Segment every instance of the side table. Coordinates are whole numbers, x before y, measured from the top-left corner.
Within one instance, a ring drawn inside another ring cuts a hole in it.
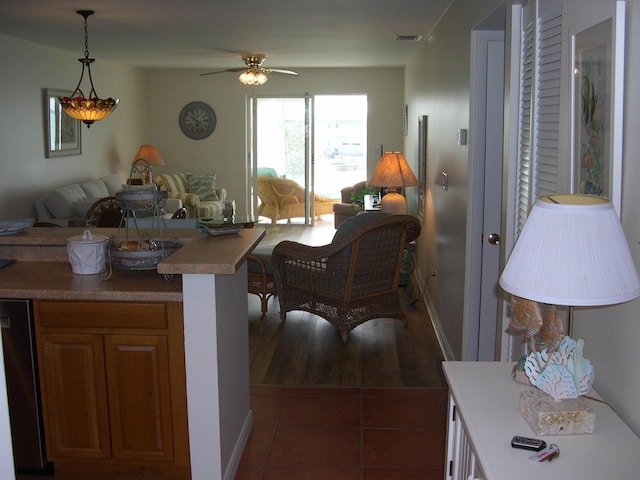
[[[640,440],[607,404],[590,400],[590,406],[596,413],[595,433],[579,435],[536,436],[521,416],[519,410],[519,399],[521,390],[535,388],[517,382],[511,378],[512,362],[443,362],[443,369],[449,385],[449,416],[447,428],[447,449],[445,469],[445,479],[466,480],[471,479],[502,480],[579,479],[583,480],[624,479],[638,478],[640,470]],[[514,435],[541,438],[548,444],[555,443],[560,447],[560,456],[552,461],[539,463],[530,461],[531,452],[512,448],[509,443]],[[589,395],[597,398],[597,393],[592,390]]]

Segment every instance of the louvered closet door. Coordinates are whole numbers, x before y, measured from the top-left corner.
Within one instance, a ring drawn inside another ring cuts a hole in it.
[[[559,163],[559,152],[562,28],[562,15],[561,4],[555,0],[529,0],[526,4],[512,6],[514,24],[519,21],[520,31],[512,44],[512,51],[519,51],[520,63],[510,71],[513,76],[518,75],[517,147],[515,185],[511,199],[512,213],[507,223],[510,236],[506,244],[513,246],[523,228],[532,205],[539,196],[559,192],[558,184],[559,172],[564,166]],[[522,342],[508,334],[502,341],[502,358],[518,359],[523,352]],[[505,331],[510,322],[511,309],[504,308],[502,322]],[[507,250],[504,255],[510,256]]]
[[[560,91],[562,28],[561,6],[550,0],[540,0],[526,3],[521,10],[520,85],[519,146],[517,172],[517,210],[516,227],[517,235],[522,230],[530,209],[536,198],[541,195],[557,193],[559,133]]]

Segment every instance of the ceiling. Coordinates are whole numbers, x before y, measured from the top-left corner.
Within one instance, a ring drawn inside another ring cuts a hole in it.
[[[88,18],[89,49],[91,57],[146,68],[196,68],[205,71],[244,66],[239,56],[243,53],[264,53],[267,57],[263,66],[274,68],[403,66],[422,42],[396,40],[397,35],[423,35],[425,39],[453,0],[151,0],[0,0],[0,34],[25,40],[84,55],[83,18],[75,12],[80,9],[95,10],[96,14]]]

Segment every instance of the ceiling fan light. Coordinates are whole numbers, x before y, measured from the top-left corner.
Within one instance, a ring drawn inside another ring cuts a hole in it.
[[[239,78],[240,82],[246,85],[260,85],[264,84],[267,80],[267,76],[261,71],[256,71],[252,69],[249,69],[240,74]]]

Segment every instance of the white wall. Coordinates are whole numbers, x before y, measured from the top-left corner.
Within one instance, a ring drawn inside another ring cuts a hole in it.
[[[148,131],[146,74],[143,70],[98,60],[91,69],[98,95],[120,97],[120,104],[111,116],[88,129],[82,125],[82,155],[65,157],[45,158],[44,119],[42,89],[49,88],[73,91],[80,77],[81,65],[77,59],[81,52],[71,53],[0,35],[0,62],[3,66],[3,73],[0,77],[0,103],[3,113],[0,120],[0,218],[30,217],[35,215],[33,200],[49,189],[79,180],[86,180],[113,173],[129,174],[129,165],[140,144],[146,143]],[[82,90],[88,95],[88,89],[83,81]]]
[[[461,359],[464,294],[467,194],[468,148],[457,144],[457,129],[469,129],[470,62],[471,30],[494,11],[502,2],[498,0],[458,1],[453,3],[419,52],[407,65],[405,87],[409,113],[409,133],[403,148],[417,173],[418,115],[428,115],[427,183],[425,217],[422,234],[419,239],[418,278],[422,279],[436,308],[450,347],[456,358]],[[439,182],[443,171],[448,174],[449,188],[446,192]],[[415,191],[408,191],[408,204],[416,211]],[[437,270],[437,277],[432,276]]]
[[[337,94],[366,94],[368,98],[368,173],[372,173],[379,159],[379,147],[382,143],[386,150],[402,148],[401,118],[400,112],[404,101],[404,68],[356,69],[295,69],[301,75],[297,78],[270,75],[267,83],[262,86],[253,88],[242,85],[237,78],[237,74],[227,73],[201,77],[202,70],[154,70],[149,72],[149,92],[152,99],[164,98],[162,102],[152,101],[150,105],[150,142],[157,146],[167,166],[156,168],[154,172],[174,172],[185,168],[195,174],[217,174],[217,185],[227,189],[229,198],[236,200],[238,212],[246,208],[246,172],[247,158],[245,138],[247,97],[252,94],[270,96]],[[215,110],[217,118],[217,128],[211,136],[203,140],[192,140],[183,135],[178,126],[178,115],[183,106],[192,101],[205,101]]]

